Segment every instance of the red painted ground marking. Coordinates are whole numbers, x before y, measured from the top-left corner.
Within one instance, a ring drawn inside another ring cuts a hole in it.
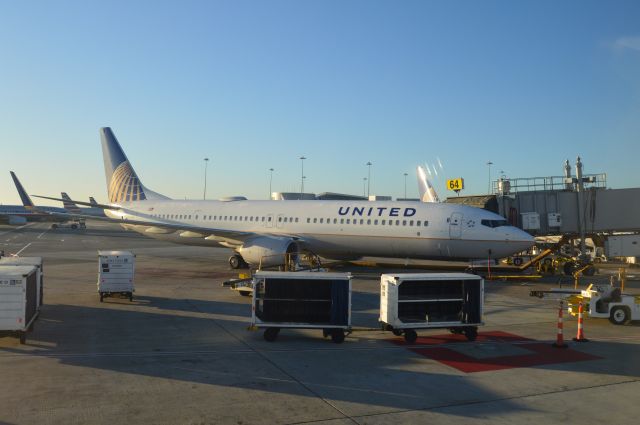
[[[411,351],[437,361],[466,373],[501,370],[505,369],[584,361],[600,359],[600,357],[569,349],[560,350],[552,347],[550,343],[539,343],[531,342],[524,344],[517,344],[517,347],[532,352],[529,354],[484,358],[477,358],[466,355],[448,347],[437,347],[442,344],[467,343],[471,344],[492,342],[501,343],[535,341],[516,335],[499,331],[479,333],[476,342],[468,342],[463,335],[445,334],[418,338],[415,344],[435,346],[434,347],[422,348],[407,346]],[[390,342],[400,345],[406,345],[403,339],[395,339]]]

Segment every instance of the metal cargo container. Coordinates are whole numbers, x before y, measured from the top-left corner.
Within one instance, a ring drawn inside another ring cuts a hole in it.
[[[605,242],[605,255],[608,257],[635,257],[640,256],[640,235],[630,234],[628,235],[623,235],[609,236]]]
[[[407,342],[414,342],[418,336],[414,329],[440,328],[448,328],[454,333],[464,334],[470,340],[475,340],[478,326],[482,325],[484,290],[484,281],[480,276],[461,273],[421,273],[419,274],[382,274],[381,279],[380,308],[380,320],[385,330],[391,330],[397,335],[404,335]]]
[[[26,333],[32,326],[37,316],[38,311],[37,306],[37,268],[34,266],[0,266],[0,335],[17,335],[23,344],[26,340]]]
[[[101,303],[106,296],[121,295],[128,297],[131,302],[132,300],[134,289],[135,255],[128,251],[98,251],[99,259],[99,275],[97,284]]]
[[[344,331],[351,328],[351,275],[347,273],[301,272],[257,272],[254,277],[253,286],[252,326],[259,328],[265,328],[264,338],[268,341],[275,340],[281,328],[313,328],[322,329],[325,337],[330,335],[334,342],[341,343],[344,339],[345,335]]]
[[[43,261],[42,257],[0,257],[0,266],[35,266],[37,269],[37,302],[38,310],[43,304],[43,296],[44,278]]]

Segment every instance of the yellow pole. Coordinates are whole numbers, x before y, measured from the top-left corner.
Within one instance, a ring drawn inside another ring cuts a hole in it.
[[[623,293],[626,280],[626,267],[625,269],[624,267],[619,269],[619,278],[621,285],[621,290]]]

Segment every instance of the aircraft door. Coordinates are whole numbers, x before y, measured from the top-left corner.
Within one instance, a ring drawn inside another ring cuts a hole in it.
[[[450,238],[457,239],[461,238],[462,228],[462,219],[463,215],[458,212],[453,212],[449,219],[449,224]]]
[[[274,214],[267,214],[266,223],[266,227],[269,228],[273,227]]]

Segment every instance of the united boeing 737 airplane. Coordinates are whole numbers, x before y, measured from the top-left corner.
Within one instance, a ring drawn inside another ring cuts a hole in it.
[[[109,221],[120,223],[126,228],[151,237],[183,244],[226,247],[235,251],[228,261],[233,269],[241,267],[245,262],[253,266],[271,266],[283,264],[287,255],[295,256],[307,252],[331,259],[353,260],[365,256],[404,258],[466,260],[491,257],[502,258],[529,248],[535,242],[531,235],[508,224],[504,218],[488,211],[462,205],[441,203],[373,201],[270,201],[234,200],[228,201],[184,200],[172,200],[149,189],[143,185],[110,128],[100,130],[108,192],[109,204],[97,205],[104,209]],[[74,201],[82,206],[90,203]]]

